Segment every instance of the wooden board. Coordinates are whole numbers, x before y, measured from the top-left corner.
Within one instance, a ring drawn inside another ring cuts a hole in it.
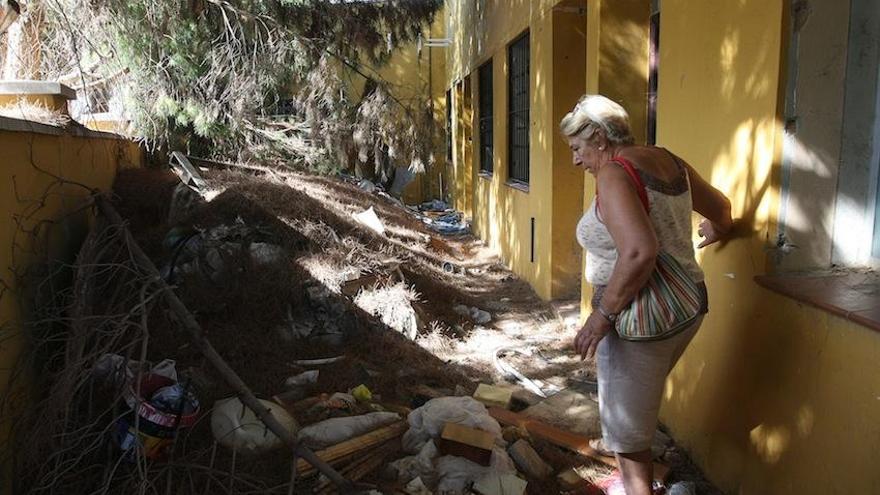
[[[400,421],[355,438],[327,448],[323,450],[315,452],[318,458],[332,465],[353,455],[384,443],[403,434],[408,428],[408,422]],[[297,475],[305,477],[315,474],[315,470],[305,459],[297,459],[296,468]]]
[[[499,408],[493,407],[489,409],[489,414],[501,424],[516,426],[525,429],[531,435],[535,437],[616,468],[617,464],[616,458],[603,455],[588,445],[590,438],[560,429],[524,415]],[[669,474],[669,467],[663,464],[654,463],[654,478],[659,481],[664,481]]]

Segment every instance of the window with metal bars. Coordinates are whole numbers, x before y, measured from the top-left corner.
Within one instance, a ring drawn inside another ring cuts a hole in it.
[[[492,61],[490,60],[478,68],[479,102],[478,100],[479,122],[479,134],[480,152],[479,157],[480,171],[490,175],[493,171],[493,84]]]
[[[446,148],[447,160],[451,161],[453,157],[452,127],[452,89],[446,91],[445,99],[446,105]]]
[[[509,73],[508,84],[508,147],[509,181],[528,184],[529,180],[529,78],[530,54],[529,34],[526,33],[512,43],[508,50]]]

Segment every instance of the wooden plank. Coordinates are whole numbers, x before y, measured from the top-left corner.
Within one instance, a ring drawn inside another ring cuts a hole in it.
[[[340,470],[341,474],[351,481],[358,481],[384,464],[385,460],[392,454],[400,450],[400,443],[396,438],[384,444],[367,452],[360,453],[362,456],[356,459]],[[327,495],[338,492],[329,479],[322,479],[313,490],[317,493]]]
[[[618,468],[616,458],[603,455],[588,445],[590,438],[560,429],[524,415],[492,406],[489,410],[489,414],[501,424],[515,426],[525,429],[529,434],[558,446],[593,459],[613,467]],[[659,463],[654,463],[654,478],[663,482],[669,474],[669,467]]]
[[[379,445],[402,435],[408,428],[408,422],[400,421],[366,434],[316,452],[315,455],[321,460],[331,465],[337,463],[354,454]],[[296,470],[299,476],[305,477],[315,474],[315,470],[305,459],[297,459]]]

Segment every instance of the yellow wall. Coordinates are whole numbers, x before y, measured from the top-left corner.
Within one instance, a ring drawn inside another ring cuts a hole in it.
[[[779,94],[783,69],[785,8],[781,0],[703,0],[663,0],[661,15],[658,112],[658,143],[678,153],[732,200],[734,217],[744,218],[744,237],[699,253],[709,290],[711,310],[701,330],[669,378],[661,418],[709,476],[724,492],[745,494],[880,493],[880,472],[875,461],[880,450],[880,370],[875,366],[880,352],[880,334],[758,287],[752,278],[767,271],[767,241],[775,230],[773,220],[779,203],[778,182],[781,141]]]
[[[441,198],[441,182],[444,188],[449,182],[446,159],[445,128],[446,114],[445,91],[448,87],[446,83],[446,48],[421,46],[414,42],[396,48],[387,63],[377,68],[364,66],[360,69],[372,76],[387,82],[395,98],[414,109],[423,110],[427,104],[432,111],[435,141],[430,145],[433,155],[434,163],[426,166],[424,173],[419,173],[405,189],[402,198],[408,205],[435,198]],[[445,11],[441,8],[435,15],[434,22],[423,30],[424,41],[429,38],[438,39],[445,38]],[[352,74],[353,93],[357,96],[361,95],[365,79],[358,75]]]
[[[584,6],[584,1],[489,1],[483,2],[453,2],[447,6],[453,42],[448,58],[448,88],[471,79],[471,95],[479,95],[477,68],[491,58],[493,62],[493,176],[479,176],[475,158],[480,146],[475,124],[478,96],[472,96],[470,113],[464,96],[456,119],[456,152],[453,163],[455,182],[455,205],[473,212],[474,232],[500,253],[515,273],[527,280],[544,300],[567,295],[577,290],[580,263],[573,234],[582,198],[580,179],[570,167],[571,159],[567,145],[558,134],[558,121],[583,92],[583,34],[584,16],[577,8]],[[507,103],[508,44],[528,29],[530,39],[530,176],[527,191],[508,185],[507,130]],[[532,262],[532,218],[534,222],[535,250]]]
[[[62,133],[57,129],[10,119],[0,119],[0,188],[0,257],[3,261],[0,267],[0,279],[10,287],[0,298],[0,380],[0,393],[7,401],[0,415],[8,420],[10,410],[21,406],[26,399],[24,389],[7,390],[10,371],[25,342],[22,326],[22,301],[16,296],[18,288],[12,268],[23,270],[47,255],[52,259],[71,262],[89,227],[90,210],[79,211],[84,205],[88,192],[80,186],[60,185],[50,174],[94,188],[109,190],[118,168],[128,166],[140,166],[142,162],[141,150],[134,142],[84,132],[79,136]],[[0,426],[0,439],[6,438],[10,424],[4,421]],[[40,225],[39,235],[31,236],[23,233]],[[36,132],[7,129],[13,126],[35,128]],[[0,474],[0,489],[3,485],[2,477],[6,474]],[[21,226],[16,225],[16,218],[22,222]]]
[[[586,65],[586,93],[605,95],[622,105],[629,113],[632,132],[636,142],[644,144],[647,130],[647,106],[650,0],[590,0],[588,4],[586,31],[587,42]],[[581,277],[581,314],[584,319],[590,310],[589,304],[592,294],[591,286]],[[584,173],[584,210],[592,202],[595,191],[595,182],[592,176]]]

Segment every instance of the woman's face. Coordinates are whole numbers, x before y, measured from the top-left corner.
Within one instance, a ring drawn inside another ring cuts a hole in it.
[[[598,165],[600,160],[598,147],[595,143],[591,143],[579,136],[568,137],[569,145],[573,154],[573,162],[575,166],[584,170],[594,175],[596,174]]]

